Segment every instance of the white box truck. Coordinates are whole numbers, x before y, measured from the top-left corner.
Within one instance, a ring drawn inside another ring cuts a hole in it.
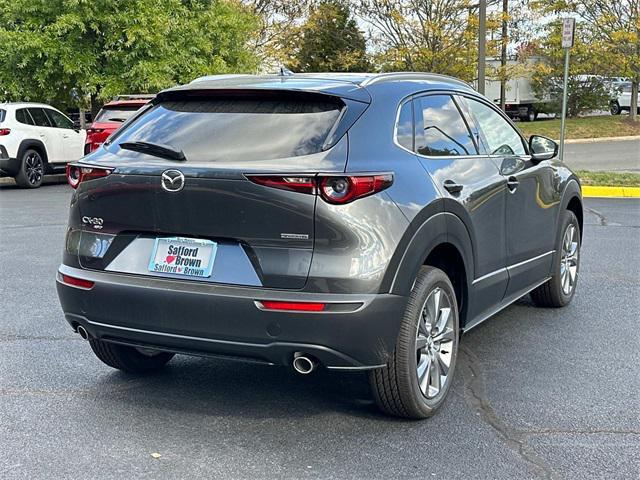
[[[521,72],[507,81],[505,97],[506,103],[506,114],[513,118],[518,118],[523,121],[534,121],[537,117],[538,113],[544,112],[543,107],[543,100],[537,98],[534,93],[532,86],[531,77],[532,65],[537,61],[534,57],[523,64],[513,59],[507,61],[507,67],[515,67],[520,64],[522,68],[517,69]],[[500,103],[500,80],[496,79],[487,78],[485,85],[485,96],[499,105]],[[489,71],[498,69],[501,63],[499,59],[487,59],[487,65]]]

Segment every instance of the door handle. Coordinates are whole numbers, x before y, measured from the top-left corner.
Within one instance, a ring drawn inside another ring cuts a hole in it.
[[[519,180],[514,176],[510,176],[507,180],[507,186],[510,192],[513,193],[515,192],[519,185]]]
[[[463,188],[463,185],[457,183],[451,180],[445,180],[443,183],[443,187],[449,192],[453,194],[459,193]]]

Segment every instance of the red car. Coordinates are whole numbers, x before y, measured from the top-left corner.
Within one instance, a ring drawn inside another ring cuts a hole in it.
[[[84,151],[85,155],[94,151],[115,131],[138,110],[149,102],[156,95],[121,95],[112,101],[104,105],[95,118],[91,126],[87,129],[87,133]]]

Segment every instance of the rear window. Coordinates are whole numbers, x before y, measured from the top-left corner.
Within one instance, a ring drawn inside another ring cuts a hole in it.
[[[99,112],[93,122],[124,122],[134,115],[141,107],[134,107],[103,107]]]
[[[265,160],[301,156],[320,152],[329,133],[339,117],[343,104],[339,102],[293,98],[271,98],[266,99],[225,97],[193,100],[168,101],[155,106],[118,135],[117,143],[141,141],[166,145],[183,151],[188,161],[200,162]]]

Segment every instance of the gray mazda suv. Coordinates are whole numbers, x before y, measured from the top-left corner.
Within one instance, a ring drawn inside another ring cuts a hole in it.
[[[98,358],[111,367],[135,373],[160,369],[176,354],[222,357],[269,365],[289,365],[304,375],[316,369],[368,372],[374,399],[384,412],[403,417],[424,418],[438,411],[451,387],[460,336],[527,293],[538,306],[561,307],[572,301],[578,276],[583,216],[580,180],[556,158],[557,145],[540,135],[526,140],[502,112],[466,84],[450,77],[416,73],[364,74],[246,75],[211,77],[162,92],[99,149],[66,169],[69,184],[74,188],[63,259],[57,275],[57,290],[67,322],[88,342]]]

